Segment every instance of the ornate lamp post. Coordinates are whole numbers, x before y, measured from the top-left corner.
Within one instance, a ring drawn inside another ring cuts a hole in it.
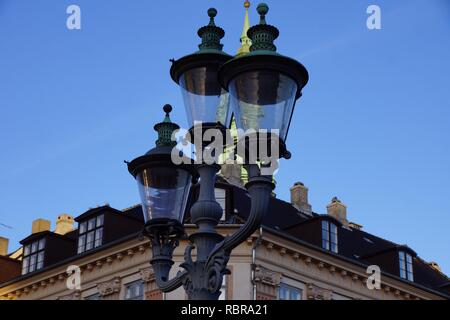
[[[169,139],[178,126],[170,121],[169,114],[172,108],[165,105],[166,119],[154,127],[159,135],[157,147],[128,164],[129,171],[137,179],[146,221],[145,234],[151,239],[153,256],[150,262],[154,268],[157,285],[164,292],[169,292],[183,286],[191,300],[214,300],[219,299],[223,276],[229,272],[226,267],[233,249],[246,240],[260,225],[267,212],[273,186],[271,175],[263,175],[257,163],[245,163],[249,178],[246,187],[251,198],[251,212],[245,224],[234,234],[225,238],[215,230],[222,215],[222,210],[214,195],[215,179],[220,166],[206,163],[174,165],[170,156],[176,144]],[[204,130],[214,128],[222,131],[229,125],[231,108],[237,118],[238,126],[243,129],[278,129],[280,134],[267,139],[262,135],[255,135],[258,140],[276,140],[280,143],[281,155],[287,157],[285,142],[295,102],[301,95],[301,90],[308,82],[308,74],[305,68],[295,60],[276,54],[273,42],[278,37],[278,30],[264,21],[269,7],[264,4],[257,6],[261,17],[260,24],[251,28],[248,33],[253,42],[251,53],[234,58],[224,53],[220,41],[226,33],[215,25],[214,18],[218,12],[214,9],[207,10],[211,22],[197,32],[203,41],[198,52],[173,62],[171,73],[172,79],[180,85],[191,128],[190,133],[203,135]],[[182,267],[184,271],[178,273],[173,279],[169,279],[169,273],[173,264],[172,255],[180,240],[184,237],[183,223],[185,210],[191,185],[196,182],[197,175],[200,175],[200,195],[190,210],[191,220],[199,229],[188,237],[190,243],[186,248]],[[201,141],[195,148],[202,152],[207,145]],[[194,130],[201,124],[203,131]],[[245,149],[250,146],[242,139]],[[192,255],[194,248],[196,252],[195,261]],[[229,100],[232,100],[232,108],[229,107]],[[275,162],[279,159],[268,159]]]

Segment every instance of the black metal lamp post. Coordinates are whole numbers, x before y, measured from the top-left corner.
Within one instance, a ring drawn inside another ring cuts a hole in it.
[[[170,156],[176,144],[169,139],[177,125],[170,122],[168,115],[172,108],[167,105],[164,109],[167,114],[165,121],[155,126],[159,134],[156,148],[128,164],[129,170],[138,182],[143,208],[146,218],[145,234],[151,239],[153,255],[152,262],[158,287],[164,292],[169,292],[183,286],[191,300],[218,300],[224,275],[230,272],[226,268],[232,251],[256,231],[267,212],[273,186],[271,175],[263,175],[259,164],[246,162],[249,179],[246,187],[251,198],[251,211],[245,224],[234,234],[225,238],[215,230],[222,215],[222,209],[215,199],[214,192],[216,175],[220,167],[216,164],[207,163],[174,165]],[[301,95],[301,90],[306,84],[308,77],[307,71],[300,63],[276,53],[273,41],[278,37],[278,29],[265,23],[268,6],[263,4],[257,7],[261,17],[261,23],[248,31],[253,43],[250,54],[234,59],[223,52],[220,41],[225,32],[214,24],[214,18],[218,12],[214,9],[207,10],[211,19],[209,25],[200,29],[198,33],[202,40],[199,51],[172,63],[171,76],[181,87],[192,134],[201,134],[208,129],[214,128],[222,131],[229,125],[230,113],[228,90],[233,101],[233,108],[239,127],[245,129],[279,129],[276,139],[280,142],[282,156],[286,156],[285,141],[295,102]],[[178,273],[173,279],[169,279],[169,273],[173,263],[172,255],[184,233],[183,225],[185,208],[192,181],[196,181],[197,173],[200,177],[200,195],[190,210],[191,220],[199,229],[188,237],[190,243],[186,248],[182,267],[184,271]],[[207,147],[203,141],[195,148],[201,152]],[[200,125],[204,128],[200,132],[194,129]],[[256,139],[266,139],[258,134]]]

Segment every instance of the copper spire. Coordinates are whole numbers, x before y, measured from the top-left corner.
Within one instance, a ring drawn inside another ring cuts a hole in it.
[[[245,11],[246,9],[244,24],[242,34],[240,39],[241,45],[241,46],[238,50],[238,56],[246,54],[250,52],[250,47],[252,43],[250,38],[247,35],[247,33],[250,28],[249,12],[248,11],[251,5],[249,1],[248,0],[244,2]]]

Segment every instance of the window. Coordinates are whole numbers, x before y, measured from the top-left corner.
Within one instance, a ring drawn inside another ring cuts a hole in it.
[[[126,285],[125,300],[143,300],[144,295],[143,293],[144,289],[144,285],[142,281],[136,281]]]
[[[322,221],[322,247],[327,250],[331,251],[335,253],[338,253],[338,243],[337,230],[337,226],[334,224],[328,221]]]
[[[227,300],[227,296],[228,292],[227,285],[228,275],[224,275],[223,278],[221,289],[221,293],[219,297],[219,300]]]
[[[414,281],[413,272],[413,263],[412,256],[409,254],[402,251],[400,251],[399,254],[400,275],[401,278],[406,279],[410,281]]]
[[[302,290],[297,288],[292,287],[284,284],[281,284],[279,288],[279,300],[302,300]]]
[[[44,268],[45,246],[45,238],[31,243],[27,245],[25,245],[24,249],[22,267],[22,275]]]
[[[77,253],[79,254],[93,249],[98,247],[102,245],[103,241],[103,231],[104,215],[100,215],[90,219],[79,224],[79,229],[78,248]]]
[[[84,299],[86,300],[101,300],[101,297],[99,293],[95,294],[89,296]]]
[[[220,205],[223,211],[221,221],[225,221],[226,219],[226,191],[225,189],[215,188],[215,196],[216,200]]]

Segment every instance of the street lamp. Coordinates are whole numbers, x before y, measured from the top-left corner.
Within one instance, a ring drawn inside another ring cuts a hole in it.
[[[169,114],[172,110],[171,105],[165,105],[163,109],[166,114],[164,121],[155,125],[154,129],[158,132],[158,139],[156,142],[156,147],[152,149],[144,155],[137,158],[128,164],[129,172],[134,176],[138,183],[139,194],[140,193],[146,228],[150,228],[154,225],[171,225],[171,233],[179,233],[182,229],[185,209],[192,183],[196,181],[197,173],[195,169],[189,165],[175,165],[171,158],[173,149],[176,145],[176,141],[172,141],[172,134],[180,127],[176,124],[171,122]]]
[[[279,132],[270,136],[280,140],[275,142],[279,144],[281,156],[289,159],[290,155],[286,149],[285,144],[296,101],[301,97],[303,87],[307,84],[309,76],[304,66],[294,59],[276,53],[276,47],[273,42],[280,35],[277,28],[267,24],[265,17],[269,10],[268,4],[260,4],[257,8],[260,18],[260,23],[248,30],[248,36],[252,41],[249,54],[234,58],[223,65],[219,74],[219,81],[224,88],[230,92],[233,109],[236,119],[237,127],[246,131],[250,129],[255,131],[264,130],[275,130]]]
[[[203,126],[214,127],[219,123],[223,126],[227,127],[230,123],[231,114],[229,106],[229,95],[221,86],[217,80],[219,68],[226,62],[233,58],[231,56],[222,51],[223,46],[219,41],[224,37],[225,33],[223,29],[215,25],[214,19],[217,14],[217,10],[212,8],[207,11],[210,18],[210,23],[198,30],[198,34],[202,41],[197,52],[193,53],[173,62],[170,72],[172,78],[176,83],[180,85],[188,119],[188,123],[192,127],[197,124],[202,123]]]
[[[144,233],[151,240],[153,256],[150,262],[154,269],[157,286],[164,292],[169,292],[183,286],[191,300],[218,300],[224,275],[229,273],[227,265],[232,251],[256,231],[267,212],[273,188],[272,176],[260,170],[266,163],[258,159],[259,164],[246,161],[245,165],[250,181],[245,185],[251,200],[251,209],[247,221],[232,235],[225,238],[215,230],[222,216],[222,209],[214,195],[216,175],[220,168],[218,164],[199,161],[194,165],[186,157],[179,166],[173,163],[171,155],[178,153],[171,138],[178,126],[170,121],[169,114],[172,108],[165,105],[166,119],[154,127],[159,136],[156,148],[128,164],[129,172],[137,179],[146,221]],[[248,35],[253,41],[250,54],[235,59],[223,52],[220,40],[225,34],[223,30],[215,25],[214,18],[218,12],[214,9],[208,9],[210,24],[197,31],[202,40],[199,51],[172,63],[171,77],[181,88],[192,134],[199,134],[195,127],[202,125],[201,135],[207,129],[223,130],[229,125],[230,113],[228,90],[233,101],[233,109],[239,126],[244,129],[278,129],[280,133],[274,137],[281,144],[282,156],[286,157],[285,142],[295,102],[301,95],[301,89],[306,85],[308,77],[307,71],[300,63],[276,53],[273,41],[278,37],[278,29],[265,23],[265,16],[269,10],[266,4],[257,6],[261,17],[260,24],[250,29]],[[186,239],[183,225],[186,206],[191,186],[200,176],[199,197],[190,209],[191,222],[198,226],[197,230],[188,236],[189,244],[185,249],[184,260],[181,266],[184,270],[169,280],[169,275],[173,262],[172,255],[180,239]],[[208,147],[204,142],[193,139],[197,151],[203,152]],[[263,135],[256,135],[257,139],[264,140]]]
[[[165,105],[163,109],[166,114],[164,121],[155,125],[154,129],[158,132],[158,139],[155,147],[142,156],[135,159],[131,162],[127,162],[129,172],[137,180],[144,216],[145,223],[143,234],[149,237],[152,243],[153,255],[151,262],[160,282],[165,282],[168,277],[173,262],[171,258],[174,248],[178,245],[178,241],[184,234],[183,226],[185,210],[192,184],[196,183],[197,173],[193,165],[175,165],[172,159],[172,152],[176,146],[176,141],[172,141],[173,133],[179,129],[178,125],[171,122],[169,114],[172,110],[171,105]]]

